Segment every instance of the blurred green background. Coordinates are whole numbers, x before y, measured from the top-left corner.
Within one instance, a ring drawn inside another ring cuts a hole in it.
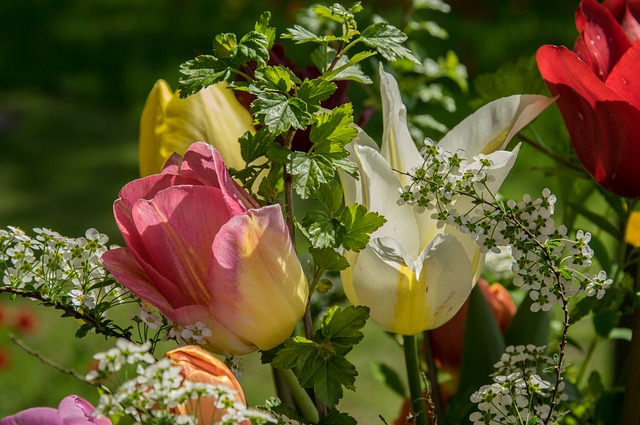
[[[176,88],[179,65],[199,51],[208,51],[212,37],[219,32],[248,32],[261,10],[270,9],[279,34],[292,23],[297,9],[317,2],[269,0],[7,0],[0,3],[0,226],[49,227],[69,236],[81,236],[89,226],[108,234],[113,242],[122,243],[111,215],[111,206],[123,184],[137,177],[137,150],[138,122],[146,96],[156,80],[163,77]],[[472,90],[464,94],[448,83],[459,107],[454,114],[435,109],[428,111],[450,127],[468,113],[479,97],[504,95],[528,90],[544,92],[544,87],[529,59],[526,74],[511,70],[504,81],[491,79],[475,87],[476,78],[521,58],[530,59],[540,45],[548,43],[572,45],[575,37],[573,14],[578,2],[545,0],[451,0],[452,13],[427,12],[426,19],[435,20],[449,32],[448,40],[425,37],[423,46],[433,58],[453,49],[468,70]],[[7,333],[14,332],[34,348],[62,364],[85,373],[94,352],[107,346],[101,338],[90,336],[78,342],[72,337],[77,325],[70,319],[58,319],[58,314],[0,296],[0,417],[36,404],[54,406],[66,394],[77,393],[97,402],[96,392],[28,356],[10,342]],[[360,370],[357,395],[347,392],[343,407],[363,423],[380,423],[379,414],[391,422],[399,411],[401,400],[373,378],[371,363],[384,360],[403,375],[398,344],[370,325],[364,343],[353,352]],[[251,374],[268,375],[269,371],[259,366],[254,356],[249,358],[244,384],[251,403],[260,403],[272,392],[267,379],[257,380]],[[523,191],[538,193],[544,186],[552,186],[541,173],[514,173],[505,190],[520,197]],[[399,27],[402,17],[402,0],[366,0],[365,21],[375,12]],[[567,143],[555,109],[540,119],[539,132],[566,149]],[[517,166],[521,170],[544,164],[532,151],[525,150]],[[15,319],[25,311],[34,312],[32,328],[21,328]],[[305,52],[299,48],[290,50],[294,59]],[[370,125],[376,129],[376,116]]]

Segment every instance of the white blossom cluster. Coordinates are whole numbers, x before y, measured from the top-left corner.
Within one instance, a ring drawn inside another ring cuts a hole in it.
[[[124,374],[133,372],[134,377],[121,383],[114,392],[104,392],[94,413],[100,416],[127,416],[134,420],[134,424],[187,424],[200,425],[209,419],[201,416],[205,403],[213,405],[212,415],[221,419],[210,418],[211,424],[229,425],[255,423],[260,424],[275,422],[271,415],[265,412],[247,408],[244,403],[236,401],[236,390],[224,385],[216,385],[185,380],[181,374],[182,367],[172,365],[171,359],[165,358],[157,361],[149,352],[152,344],[148,342],[140,346],[120,338],[114,347],[103,353],[98,353],[93,357],[99,361],[98,368],[87,375],[88,380],[99,382],[112,378],[114,373]]]
[[[65,237],[54,231],[42,228],[34,228],[35,237],[30,236],[20,228],[10,226],[6,229],[0,229],[0,274],[2,274],[2,285],[15,290],[36,293],[45,300],[69,305],[75,310],[93,309],[108,297],[112,300],[118,300],[121,295],[121,287],[112,279],[108,279],[108,273],[100,261],[100,257],[107,249],[108,237],[94,229],[87,230],[84,237],[74,238]]]
[[[509,246],[514,260],[512,267],[515,285],[527,290],[533,302],[531,307],[533,311],[548,310],[561,299],[565,301],[570,296],[596,296],[599,300],[612,282],[602,271],[593,276],[585,271],[591,266],[593,251],[589,246],[590,234],[579,231],[574,239],[567,238],[567,228],[563,225],[557,227],[552,217],[556,198],[548,189],[543,190],[542,197],[534,200],[526,194],[520,202],[510,200],[506,202],[499,201],[489,188],[494,177],[490,171],[495,165],[490,157],[480,155],[469,161],[457,153],[449,152],[427,140],[427,145],[421,152],[425,159],[423,166],[411,172],[412,183],[401,190],[399,204],[405,203],[432,211],[432,217],[438,220],[440,226],[451,225],[470,235],[478,244],[483,252],[501,253],[501,247]]]
[[[554,369],[556,365],[551,357],[545,354],[545,348],[531,345],[508,346],[500,359],[494,366],[496,371],[492,376],[494,382],[489,385],[485,385],[471,395],[471,401],[477,404],[477,411],[472,413],[469,418],[473,425],[540,424],[553,423],[564,415],[551,405],[558,400],[564,401],[568,398],[562,391],[565,383],[560,382],[557,389],[547,380],[542,376],[547,372]]]

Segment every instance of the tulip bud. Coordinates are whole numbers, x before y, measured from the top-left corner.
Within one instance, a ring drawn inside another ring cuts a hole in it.
[[[308,296],[308,286],[300,263],[293,248],[280,206],[276,205],[261,207],[231,179],[219,152],[211,146],[201,142],[192,145],[182,157],[175,155],[170,159],[162,172],[130,182],[121,191],[114,205],[116,221],[128,246],[108,251],[101,257],[105,267],[125,286],[140,298],[155,306],[174,323],[183,326],[196,326],[202,340],[197,342],[216,353],[243,354],[259,349],[268,350],[283,342],[289,336],[304,313]]]
[[[183,346],[167,352],[164,356],[172,360],[173,365],[181,367],[181,374],[186,381],[226,386],[235,391],[235,402],[246,406],[246,401],[242,388],[228,367],[216,357],[197,346]],[[194,400],[185,405],[178,407],[175,413],[195,416],[200,424],[211,424],[221,420],[227,410],[222,409],[216,409],[214,397],[203,397],[198,400]]]
[[[179,98],[179,92],[173,92],[165,80],[158,80],[149,95],[144,107],[140,125],[139,148],[139,157],[140,175],[146,176],[160,172],[162,167],[171,155],[175,153],[182,155],[193,142],[204,141],[216,147],[227,165],[234,168],[240,169],[246,166],[241,156],[238,140],[246,131],[254,131],[252,124],[253,120],[251,116],[236,99],[232,91],[226,88],[226,83],[212,85],[185,99]]]

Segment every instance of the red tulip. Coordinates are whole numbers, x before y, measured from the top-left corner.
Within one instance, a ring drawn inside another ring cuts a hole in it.
[[[217,353],[242,354],[261,349],[266,350],[277,346],[289,336],[305,310],[308,294],[308,286],[301,266],[293,248],[280,206],[259,207],[253,199],[232,181],[218,151],[209,145],[198,141],[185,152],[184,159],[177,154],[170,158],[161,173],[135,180],[124,187],[114,205],[114,215],[128,247],[107,251],[102,257],[105,267],[124,285],[140,298],[155,306],[173,322],[183,326],[204,324],[210,332],[202,333],[207,348]]]
[[[444,369],[455,375],[460,367],[468,305],[468,299],[463,306],[453,318],[442,326],[432,330],[430,334],[434,358],[439,365]],[[478,280],[478,286],[481,290],[502,332],[506,332],[506,330],[516,312],[516,307],[511,297],[508,292],[501,284],[495,283],[490,285],[483,279]]]
[[[602,187],[623,197],[640,198],[640,168],[636,165],[640,157],[640,47],[640,41],[636,41],[640,33],[640,0],[610,0],[600,4],[593,0],[582,0],[576,13],[576,25],[580,33],[573,52],[564,47],[545,45],[537,51],[537,63],[542,76],[552,94],[558,96],[557,104],[567,126],[574,150],[585,169]]]

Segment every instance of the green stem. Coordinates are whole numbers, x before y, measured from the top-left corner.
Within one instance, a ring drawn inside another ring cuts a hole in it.
[[[427,364],[427,378],[429,382],[431,398],[435,413],[435,418],[443,418],[444,414],[442,401],[436,367],[430,335],[430,331],[428,330],[423,332],[423,345],[424,357]]]
[[[640,309],[636,308],[633,315],[631,347],[629,352],[627,381],[622,414],[622,423],[627,424],[636,424],[640,423],[640,403],[637,401],[640,400]],[[635,289],[636,293],[640,291],[640,262],[636,272]]]
[[[284,370],[280,370],[282,378],[284,379],[290,389],[294,399],[305,419],[316,424],[319,420],[319,415],[313,402],[310,398],[308,394],[300,385],[297,378],[291,369],[286,369]]]
[[[579,172],[584,173],[584,169],[580,166],[569,161],[563,157],[557,154],[538,143],[530,138],[526,136],[521,133],[518,133],[519,138],[525,143],[563,165],[569,168]]]
[[[403,347],[410,393],[410,397],[416,425],[428,425],[424,400],[421,382],[421,374],[419,364],[416,337],[415,335],[403,335]]]

